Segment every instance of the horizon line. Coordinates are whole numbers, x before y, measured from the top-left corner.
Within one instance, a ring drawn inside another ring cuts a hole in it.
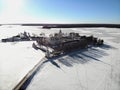
[[[29,24],[34,25],[120,25],[120,23],[0,23],[0,25],[25,25],[23,24],[27,25],[31,25]]]

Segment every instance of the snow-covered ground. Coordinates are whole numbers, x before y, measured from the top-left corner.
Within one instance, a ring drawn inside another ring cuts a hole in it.
[[[31,41],[29,42],[25,42],[9,43],[4,43],[0,42],[0,90],[12,90],[23,78],[41,59],[42,58],[44,57],[44,53],[43,53],[39,50],[37,50],[37,51],[32,48],[32,44],[33,42]],[[0,29],[0,39],[7,37],[10,37],[19,33],[22,32],[27,28],[29,27],[24,27],[24,28],[20,26],[16,26],[9,28],[11,27],[1,26]],[[33,29],[35,28],[31,28],[34,30],[30,30],[33,32],[36,33],[39,32]]]
[[[106,44],[101,47],[93,47],[86,50],[82,50],[70,53],[71,54],[55,59],[51,59],[45,62],[42,67],[37,73],[34,77],[31,82],[27,88],[27,90],[120,90],[120,29],[114,28],[73,28],[71,29],[65,29],[62,31],[66,32],[73,31],[81,33],[81,35],[91,35],[91,34],[99,38],[100,38],[104,39],[105,43]],[[50,31],[54,33],[54,29]]]
[[[66,28],[66,29],[62,29],[62,31],[66,33],[69,32],[78,32],[82,35],[93,35],[99,38],[104,39],[105,43],[106,44],[101,47],[93,47],[86,50],[82,50],[70,53],[71,54],[55,59],[51,59],[46,61],[37,72],[32,79],[30,84],[28,85],[27,90],[120,90],[120,29],[114,28],[70,28],[72,29]],[[44,53],[43,53],[39,50],[34,50],[32,47],[32,41],[28,42],[23,41],[25,42],[9,43],[4,43],[0,42],[0,90],[9,90],[13,89],[28,72],[44,57]],[[16,26],[1,26],[0,29],[0,39],[10,37],[19,33],[22,32],[26,31],[30,33],[30,34],[35,33],[35,34],[46,33],[47,35],[51,33],[57,32],[60,30],[58,29],[41,29],[40,27],[36,27],[28,26],[30,27]]]

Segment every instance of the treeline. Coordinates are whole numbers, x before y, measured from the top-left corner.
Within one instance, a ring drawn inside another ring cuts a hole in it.
[[[20,24],[0,24],[0,26],[3,25],[16,25],[29,26],[43,26],[43,28],[74,28],[87,27],[101,27],[114,28],[120,28],[120,24],[35,24],[37,23],[31,24],[33,23],[22,24],[18,23]]]
[[[74,28],[87,27],[102,27],[115,28],[120,28],[120,24],[22,24],[22,26],[43,26],[43,28]]]

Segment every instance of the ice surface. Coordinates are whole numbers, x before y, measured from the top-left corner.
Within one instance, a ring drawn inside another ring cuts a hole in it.
[[[93,35],[99,38],[104,39],[105,43],[106,44],[101,47],[93,47],[86,50],[83,50],[77,51],[56,59],[49,59],[43,64],[42,68],[38,70],[34,77],[32,79],[31,83],[28,85],[27,90],[120,90],[120,29],[114,28],[70,28],[72,29],[66,28],[61,29],[64,33],[71,32],[78,32],[82,35]],[[25,42],[5,43],[0,42],[0,90],[12,90],[29,71],[44,57],[44,53],[43,53],[39,50],[33,50],[32,45],[33,41],[27,42],[23,41]],[[48,35],[51,33],[59,32],[60,29],[41,29],[40,27],[36,27],[28,26],[30,27],[16,26],[1,26],[0,29],[0,39],[10,37],[18,34],[18,33],[26,31],[30,33],[30,34],[34,33],[38,35],[41,33],[45,33]]]
[[[73,29],[69,29],[69,31],[74,31],[87,35],[91,35],[91,34],[99,38],[100,38],[104,39],[105,43],[106,44],[101,47],[93,47],[86,50],[83,50],[71,53],[65,56],[55,59],[51,59],[47,61],[34,77],[28,87],[27,90],[120,90],[120,29],[114,28],[71,28]],[[64,29],[64,32],[68,32],[68,29]]]

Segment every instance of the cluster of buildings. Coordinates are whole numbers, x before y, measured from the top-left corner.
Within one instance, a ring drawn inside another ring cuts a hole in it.
[[[41,37],[35,41],[37,42],[32,44],[34,45],[33,46],[34,48],[44,50],[42,51],[46,52],[46,57],[51,57],[55,56],[68,52],[78,49],[82,49],[86,48],[90,46],[98,46],[103,44],[103,40],[95,38],[96,37],[90,36],[80,36],[79,33],[72,32],[67,34],[63,33],[62,33],[61,29],[58,33],[50,34],[49,37]]]

